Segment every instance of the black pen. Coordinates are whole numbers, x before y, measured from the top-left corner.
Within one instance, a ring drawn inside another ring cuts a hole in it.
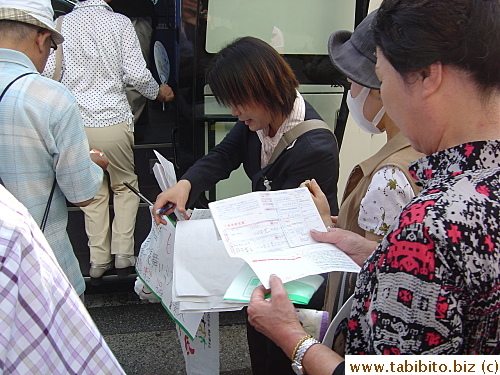
[[[138,196],[138,197],[150,206],[151,206],[155,205],[150,201],[141,193],[127,182],[122,183]],[[156,214],[162,214],[169,210],[173,205],[172,203],[168,203],[166,206],[156,211]]]
[[[139,197],[142,201],[146,203],[150,206],[151,206],[155,205],[150,201],[141,193],[127,182],[123,182],[123,184],[127,187]]]

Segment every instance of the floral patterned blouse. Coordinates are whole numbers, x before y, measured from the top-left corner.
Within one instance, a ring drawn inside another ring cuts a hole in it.
[[[374,174],[365,196],[361,201],[358,219],[358,225],[366,231],[382,236],[386,234],[392,224],[396,219],[401,211],[411,200],[415,195],[410,183],[401,169],[395,166],[388,166],[382,168]]]

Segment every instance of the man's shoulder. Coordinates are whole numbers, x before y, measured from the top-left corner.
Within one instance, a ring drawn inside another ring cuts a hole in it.
[[[46,90],[54,91],[55,92],[66,93],[70,92],[65,85],[51,78],[43,76],[40,74],[32,74],[25,77],[32,80],[32,84],[36,84],[36,87],[29,86],[29,89],[38,88],[42,87]]]

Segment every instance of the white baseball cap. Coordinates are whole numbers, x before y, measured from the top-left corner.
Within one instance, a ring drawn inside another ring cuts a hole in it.
[[[7,20],[23,22],[47,29],[51,31],[55,43],[59,44],[63,42],[65,38],[55,29],[54,12],[50,0],[0,0],[0,20]]]

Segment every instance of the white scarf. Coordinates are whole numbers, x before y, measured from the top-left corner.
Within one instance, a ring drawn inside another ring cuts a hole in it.
[[[305,120],[305,102],[300,93],[297,90],[297,96],[294,103],[292,111],[279,128],[274,137],[269,137],[269,125],[261,130],[257,130],[257,134],[262,144],[261,151],[261,169],[267,166],[274,150],[281,138],[283,134]]]

